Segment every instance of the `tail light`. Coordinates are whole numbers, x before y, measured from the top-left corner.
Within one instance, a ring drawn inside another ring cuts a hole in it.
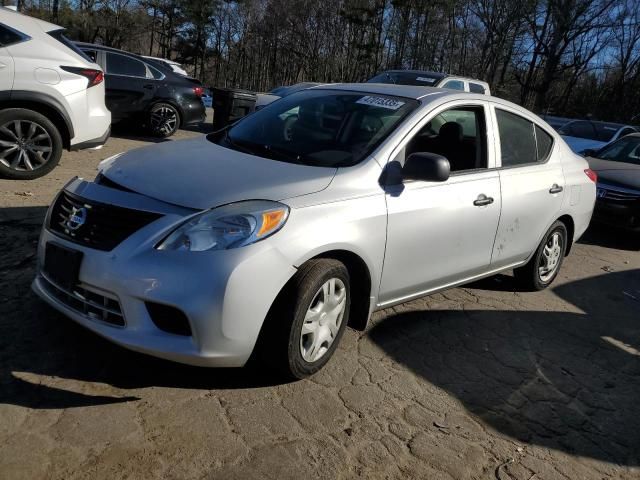
[[[204,87],[198,86],[197,87],[193,87],[194,94],[198,97],[202,97],[204,93]]]
[[[100,70],[86,68],[70,67],[62,66],[61,68],[67,72],[82,76],[88,79],[88,83],[87,88],[89,88],[99,84],[104,80],[104,73]]]
[[[597,182],[598,177],[597,173],[589,168],[587,169],[584,170],[584,171],[588,178],[595,183]]]

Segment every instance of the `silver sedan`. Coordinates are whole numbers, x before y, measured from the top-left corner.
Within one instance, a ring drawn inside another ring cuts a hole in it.
[[[242,366],[251,358],[298,379],[315,373],[331,358],[347,325],[364,330],[373,311],[511,269],[526,290],[539,290],[551,285],[572,245],[588,227],[594,206],[596,178],[584,159],[572,153],[560,136],[540,118],[511,103],[491,97],[425,87],[369,84],[344,84],[311,88],[281,99],[224,130],[192,140],[167,142],[112,157],[102,162],[96,180],[72,179],[50,206],[39,244],[38,271],[32,287],[46,302],[89,329],[124,347],[175,361],[204,366]]]

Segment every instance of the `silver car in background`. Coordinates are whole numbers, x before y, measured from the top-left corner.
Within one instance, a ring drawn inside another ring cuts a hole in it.
[[[207,366],[242,366],[252,357],[297,379],[315,373],[330,359],[347,325],[364,330],[373,311],[511,269],[526,289],[544,289],[556,278],[564,257],[589,224],[595,201],[595,176],[584,159],[572,153],[558,134],[538,117],[509,102],[483,95],[414,86],[366,84],[343,84],[308,89],[283,98],[222,131],[191,140],[167,142],[105,159],[94,182],[76,178],[68,183],[49,209],[38,247],[38,272],[32,287],[48,303],[87,328],[126,348],[184,363]]]

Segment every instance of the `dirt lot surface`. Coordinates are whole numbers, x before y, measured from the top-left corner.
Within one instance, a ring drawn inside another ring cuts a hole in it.
[[[34,182],[0,182],[0,479],[202,479],[392,478],[533,480],[564,479],[640,478],[640,252],[624,233],[601,229],[590,231],[569,256],[553,288],[540,294],[519,292],[508,274],[375,313],[373,326],[365,334],[348,330],[336,355],[321,373],[308,380],[287,384],[275,384],[266,373],[243,370],[208,370],[177,365],[123,350],[84,330],[37,300],[28,287],[34,275],[35,247],[44,214],[55,193],[73,174],[93,179],[98,161],[117,152],[145,145],[145,139],[111,138],[103,150],[65,154],[60,166],[50,175]],[[180,132],[175,139],[198,135],[194,132]]]

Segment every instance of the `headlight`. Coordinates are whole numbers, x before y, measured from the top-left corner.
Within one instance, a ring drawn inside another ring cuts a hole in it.
[[[289,212],[289,207],[277,202],[256,200],[240,202],[213,209],[193,217],[178,227],[155,247],[160,250],[189,251],[201,251],[224,250],[248,245],[264,239],[280,230],[287,220]]]

